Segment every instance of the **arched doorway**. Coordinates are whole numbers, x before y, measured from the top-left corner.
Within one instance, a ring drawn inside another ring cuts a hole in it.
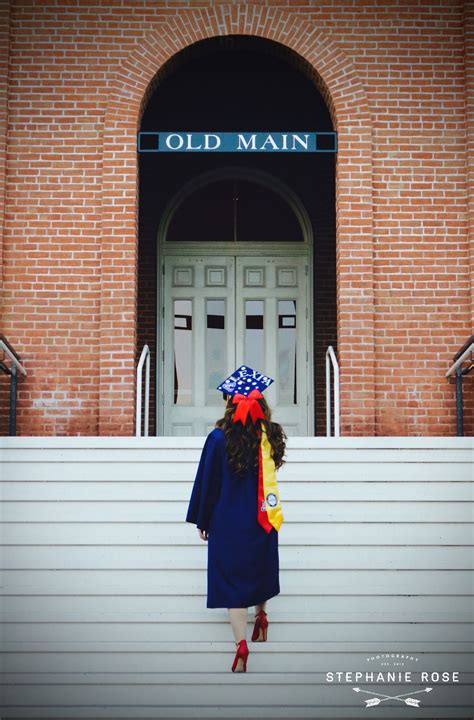
[[[164,211],[158,234],[158,265],[163,281],[158,291],[158,315],[157,391],[164,401],[157,406],[157,434],[174,435],[207,435],[222,410],[222,394],[215,388],[226,375],[242,363],[261,370],[277,380],[265,393],[275,419],[283,424],[289,435],[313,435],[312,348],[311,222],[298,197],[278,179],[256,169],[231,166],[211,171],[193,179],[179,191]]]
[[[138,345],[149,344],[153,352],[152,434],[205,435],[223,409],[221,395],[214,389],[220,379],[244,362],[272,375],[278,382],[266,392],[277,418],[291,435],[325,434],[324,355],[328,344],[337,345],[336,302],[335,155],[326,154],[307,156],[295,154],[169,154],[157,156],[140,156],[138,306]],[[206,131],[221,130],[333,131],[331,118],[322,95],[306,73],[300,56],[279,43],[251,36],[227,36],[198,41],[171,58],[164,66],[143,114],[140,130]],[[175,361],[175,348],[183,346]],[[192,348],[193,366],[188,362]],[[214,342],[213,360],[209,355]]]

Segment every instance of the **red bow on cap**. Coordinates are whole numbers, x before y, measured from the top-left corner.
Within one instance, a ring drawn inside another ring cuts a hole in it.
[[[240,393],[234,394],[232,402],[238,404],[233,418],[233,422],[241,421],[244,426],[249,413],[254,424],[258,418],[265,418],[263,411],[257,399],[263,397],[262,393],[255,387],[247,396]]]

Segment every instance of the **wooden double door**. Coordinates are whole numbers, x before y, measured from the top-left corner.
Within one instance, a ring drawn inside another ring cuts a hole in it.
[[[264,393],[275,420],[283,425],[288,435],[312,435],[312,394],[310,390],[308,262],[306,257],[206,256],[170,256],[163,257],[163,291],[159,316],[159,344],[157,376],[157,426],[159,435],[206,436],[224,411],[223,395],[215,387],[242,363],[273,377],[275,381]]]

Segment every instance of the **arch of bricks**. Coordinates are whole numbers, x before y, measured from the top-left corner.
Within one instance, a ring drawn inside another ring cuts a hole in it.
[[[331,40],[312,23],[282,9],[242,3],[233,5],[222,4],[204,9],[181,11],[179,16],[157,22],[148,35],[119,66],[110,82],[103,137],[102,256],[101,270],[100,413],[99,435],[130,435],[134,433],[138,227],[138,162],[136,139],[143,110],[160,74],[160,68],[177,53],[196,41],[221,35],[246,34],[274,40],[300,55],[303,70],[310,73],[328,105],[338,136],[338,152],[336,176],[337,248],[337,315],[341,392],[341,435],[375,435],[374,338],[371,119],[365,92],[351,61]]]

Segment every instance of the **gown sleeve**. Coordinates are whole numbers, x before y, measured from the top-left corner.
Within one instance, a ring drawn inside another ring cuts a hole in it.
[[[197,529],[208,531],[213,509],[219,494],[222,470],[222,443],[217,440],[214,430],[207,437],[202,451],[186,516],[186,521],[197,525]]]

